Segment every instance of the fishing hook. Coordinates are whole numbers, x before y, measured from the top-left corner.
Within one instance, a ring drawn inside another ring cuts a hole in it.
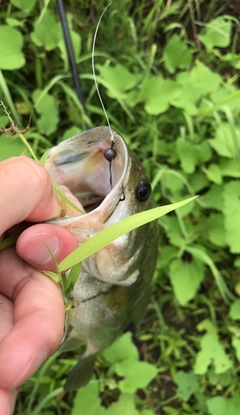
[[[109,177],[110,185],[110,189],[111,191],[113,187],[112,178],[112,162],[115,158],[117,154],[114,148],[113,147],[115,143],[113,139],[111,142],[111,147],[107,149],[104,151],[104,155],[105,159],[109,162]]]

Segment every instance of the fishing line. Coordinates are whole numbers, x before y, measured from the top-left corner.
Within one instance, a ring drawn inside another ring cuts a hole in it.
[[[111,128],[110,122],[104,105],[98,86],[96,77],[95,68],[95,56],[94,58],[95,50],[96,40],[98,32],[99,27],[102,19],[106,11],[111,4],[111,1],[105,8],[101,15],[97,24],[97,26],[94,35],[92,49],[92,69],[95,85],[98,96],[105,115],[110,132],[111,136],[111,142],[113,147],[114,141],[113,134]]]
[[[109,161],[109,175],[110,189],[111,191],[113,187],[112,172],[112,162],[115,158],[116,156],[116,152],[114,148],[113,147],[115,143],[110,123],[104,104],[100,93],[96,77],[95,66],[95,50],[96,40],[101,21],[104,15],[108,8],[111,4],[111,1],[105,8],[102,13],[97,24],[93,39],[92,52],[92,70],[96,89],[104,114],[106,118],[109,129],[111,136],[111,147],[105,150],[104,152],[104,156],[107,161]]]
[[[83,96],[81,87],[80,85],[79,76],[75,59],[73,47],[69,30],[65,12],[64,5],[62,0],[57,0],[57,7],[60,18],[66,48],[68,57],[69,64],[71,71],[75,89],[76,94],[82,106],[83,112],[86,116],[86,110]],[[85,120],[85,126],[87,130],[89,127]]]

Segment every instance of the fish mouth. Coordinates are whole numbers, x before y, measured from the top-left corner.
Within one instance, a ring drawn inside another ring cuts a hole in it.
[[[128,164],[129,160],[127,147],[122,137],[117,133],[107,127],[98,127],[92,130],[88,130],[61,143],[56,147],[50,150],[45,167],[57,184],[64,186],[69,189],[86,213],[92,212],[99,208],[104,207],[105,215],[109,217],[112,211],[121,198],[124,190],[124,182],[128,168]],[[105,151],[112,148],[116,154],[115,158],[110,162],[105,156]]]

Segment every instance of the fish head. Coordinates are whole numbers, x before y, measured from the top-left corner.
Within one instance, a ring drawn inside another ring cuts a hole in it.
[[[142,165],[135,154],[128,148],[122,136],[108,127],[97,127],[70,138],[50,150],[46,161],[45,167],[57,184],[69,189],[84,210],[86,214],[55,219],[50,222],[67,228],[75,234],[80,244],[101,230],[127,217],[153,207],[154,203],[150,184]],[[95,254],[91,256],[89,260],[84,261],[84,267],[90,275],[105,282],[119,284],[129,284],[135,281],[139,271],[133,268],[139,253],[148,236],[146,225],[144,230],[139,228],[124,235]],[[114,150],[114,158],[110,161],[106,154],[109,149]],[[154,228],[150,224],[147,229]]]

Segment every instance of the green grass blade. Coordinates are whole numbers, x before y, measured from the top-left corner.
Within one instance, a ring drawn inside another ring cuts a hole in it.
[[[223,300],[227,303],[229,299],[234,299],[233,295],[229,290],[221,274],[210,257],[209,257],[207,253],[198,248],[190,247],[186,247],[186,251],[188,252],[196,258],[197,258],[207,265],[210,269],[215,280],[217,286],[222,296]]]
[[[3,75],[2,71],[0,69],[0,88],[2,91],[8,106],[10,109],[15,122],[20,126],[21,124],[21,122],[19,118],[12,100],[11,95],[8,88],[7,84]]]
[[[59,271],[61,272],[75,265],[85,259],[89,256],[101,249],[119,237],[129,232],[138,227],[157,219],[162,216],[188,203],[196,198],[196,196],[180,202],[152,209],[133,215],[124,219],[119,222],[112,225],[92,237],[79,247],[62,261],[59,265]]]

